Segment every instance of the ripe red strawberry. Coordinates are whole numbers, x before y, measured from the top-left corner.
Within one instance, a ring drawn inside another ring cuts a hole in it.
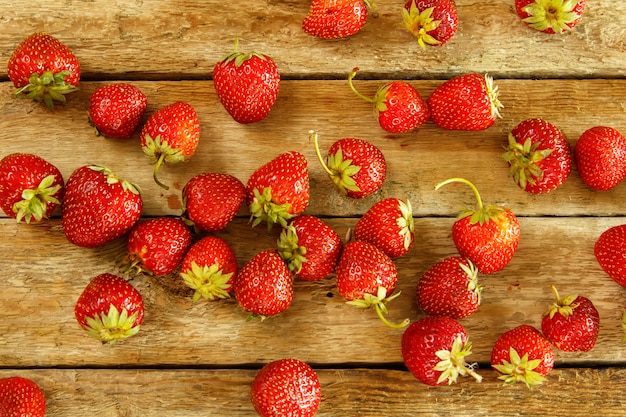
[[[455,34],[458,28],[458,15],[455,2],[454,0],[408,0],[404,6],[402,13],[404,25],[417,39],[419,45],[424,49],[426,45],[433,46],[441,46],[450,40]]]
[[[52,35],[41,32],[30,35],[21,42],[13,52],[8,61],[7,72],[16,89],[15,95],[25,94],[26,97],[38,102],[42,102],[51,110],[54,106],[54,101],[65,102],[65,95],[77,90],[80,79],[80,65],[77,58],[68,47]]]
[[[515,0],[516,11],[521,20],[531,28],[547,34],[563,33],[576,26],[582,17],[585,7],[586,0]]]
[[[307,215],[301,215],[291,220],[287,227],[282,230],[277,243],[279,254],[287,263],[290,270],[298,278],[309,281],[321,280],[329,276],[335,269],[343,244],[338,234],[320,218]]]
[[[276,360],[263,366],[254,379],[251,386],[251,401],[254,408],[260,417],[275,417],[280,416],[303,417],[313,417],[318,410],[321,400],[321,388],[317,373],[307,364],[297,359],[289,358]]]
[[[594,254],[602,270],[612,279],[621,286],[626,287],[626,224],[611,227],[604,231],[597,239],[594,246]]]
[[[595,126],[583,132],[575,146],[574,150],[575,162],[579,173],[583,181],[593,189],[603,191],[612,189],[621,183],[626,177],[626,140],[617,129],[605,126]]]
[[[563,351],[572,352],[578,351],[583,352],[589,352],[595,345],[598,337],[600,321],[599,314],[592,302],[588,298],[581,296],[568,296],[561,299],[554,285],[552,289],[556,297],[556,301],[544,313],[541,325],[542,331],[545,337],[557,348]]]
[[[356,95],[374,105],[374,110],[380,125],[386,131],[392,133],[404,133],[412,131],[423,125],[430,118],[430,112],[426,102],[415,88],[406,82],[398,81],[389,82],[380,87],[373,98],[367,97],[358,92],[354,86],[352,81],[359,69],[355,67],[348,77],[349,86]]]
[[[310,6],[308,13],[302,23],[302,28],[305,33],[318,38],[327,39],[335,39],[344,38],[355,34],[361,30],[366,23],[370,2],[367,0],[338,0],[334,1],[324,0],[312,0]]]
[[[143,201],[138,187],[130,182],[118,178],[112,171],[105,167],[97,165],[90,165],[77,168],[68,178],[62,210],[62,224],[65,235],[70,242],[79,246],[91,248],[101,246],[126,234],[135,224],[139,219],[142,213]]]
[[[500,374],[499,379],[503,380],[505,385],[512,384],[519,381],[524,382],[529,388],[540,385],[546,380],[545,376],[553,369],[555,355],[549,341],[535,327],[525,324],[509,330],[499,336],[493,347],[491,355],[491,366]]]
[[[105,343],[114,343],[119,340],[124,340],[138,333],[144,318],[144,302],[140,293],[127,281],[120,277],[107,273],[103,273],[92,279],[79,297],[75,305],[75,317],[79,324],[91,336]]]
[[[175,164],[189,160],[194,153],[198,145],[200,137],[200,123],[195,109],[189,104],[185,102],[176,102],[157,110],[149,117],[140,134],[140,142],[144,152],[155,166],[153,175],[156,183],[166,190],[170,188],[158,180],[157,175],[159,169],[162,164]]]
[[[113,138],[126,139],[130,138],[136,130],[147,108],[147,96],[137,87],[127,83],[116,83],[105,85],[97,88],[90,97],[89,118],[91,123],[96,127],[98,134]]]
[[[467,334],[463,326],[454,319],[446,317],[426,317],[412,323],[404,332],[402,339],[402,355],[404,363],[416,379],[425,384],[433,386],[456,383],[459,376],[465,376],[470,375],[481,383],[482,377],[474,371],[475,365],[471,365],[466,362],[466,357],[471,354],[471,344],[468,340]]]
[[[364,241],[352,240],[345,245],[336,268],[336,284],[340,295],[346,300],[349,305],[364,309],[373,308],[380,319],[388,326],[394,328],[403,328],[409,323],[408,319],[398,323],[391,323],[384,316],[388,311],[386,304],[401,294],[399,292],[393,295],[397,282],[397,269],[392,259],[374,245]]]
[[[209,300],[229,298],[232,285],[238,271],[237,259],[231,246],[224,240],[216,236],[206,236],[196,242],[189,248],[182,261],[180,274],[187,285],[195,291],[193,298],[194,303],[202,297]]]
[[[410,201],[393,197],[389,197],[378,201],[372,205],[358,221],[354,229],[354,235],[355,239],[368,242],[376,246],[391,258],[395,258],[405,255],[412,248],[414,241],[414,225],[412,209]]]
[[[240,307],[251,314],[249,318],[258,317],[262,320],[286,311],[293,301],[293,278],[285,262],[275,249],[267,249],[259,252],[243,265],[236,278],[233,287],[235,297]]]
[[[182,217],[187,224],[192,225],[197,229],[206,232],[214,232],[224,229],[232,220],[241,208],[245,199],[245,187],[239,179],[231,175],[223,173],[203,173],[195,176],[188,181],[182,190],[183,212]]]
[[[37,222],[50,217],[57,206],[61,203],[64,193],[64,181],[61,173],[57,167],[37,155],[21,153],[12,153],[0,159],[0,208],[9,216],[20,222]]]
[[[467,73],[448,80],[438,86],[427,99],[427,103],[430,109],[432,121],[441,128],[450,130],[479,131],[484,130],[492,126],[500,116],[500,110],[503,106],[498,97],[499,92],[491,76],[474,73]]]
[[[156,217],[136,224],[129,233],[127,244],[127,254],[122,262],[124,269],[129,272],[134,271],[138,273],[144,273],[155,276],[160,276],[172,273],[180,264],[192,244],[192,233],[181,219],[170,217]]]
[[[477,268],[480,273],[489,274],[500,271],[510,262],[518,247],[520,236],[520,227],[518,219],[510,209],[492,205],[483,206],[481,198],[475,186],[467,180],[462,178],[452,178],[437,184],[436,189],[453,182],[460,182],[470,186],[474,193],[477,201],[477,208],[473,210],[469,209],[460,213],[453,225],[452,236],[455,245],[460,255],[471,261]]]
[[[328,174],[336,188],[342,195],[357,199],[368,197],[378,191],[382,186],[386,178],[387,166],[383,153],[373,144],[364,140],[355,138],[345,138],[332,143],[325,162],[319,150],[317,133],[310,131],[311,137],[314,143],[319,162]]]
[[[46,412],[46,399],[43,391],[33,380],[19,376],[14,376],[0,379],[0,415],[4,417],[44,417]]]
[[[444,316],[456,319],[462,319],[475,313],[479,308],[481,301],[482,286],[478,282],[478,270],[471,262],[459,256],[450,256],[435,263],[432,267],[422,274],[417,286],[416,293],[417,304],[424,313],[433,316]]]
[[[566,181],[570,174],[573,162],[573,158],[566,138],[558,127],[544,120],[536,118],[532,118],[521,122],[509,133],[508,146],[502,157],[510,164],[510,174],[518,185],[524,190],[533,194],[547,193],[554,190]]]
[[[235,121],[242,124],[254,123],[265,119],[275,104],[280,90],[280,75],[275,62],[268,56],[254,52],[246,53],[238,51],[238,40],[236,40],[234,50],[215,65],[213,73],[214,87],[222,105]]]
[[[265,221],[269,230],[275,223],[279,223],[283,226],[287,226],[287,220],[301,214],[309,204],[309,185],[308,164],[304,155],[295,151],[289,151],[282,154],[255,170],[249,178],[246,187],[246,198],[251,214],[252,225],[255,226]]]

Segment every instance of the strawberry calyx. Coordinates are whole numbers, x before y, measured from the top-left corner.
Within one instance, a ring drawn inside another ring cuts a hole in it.
[[[400,229],[399,234],[404,238],[403,242],[403,246],[405,250],[409,249],[411,245],[414,232],[414,222],[413,215],[412,206],[409,200],[405,200],[407,201],[399,200],[399,205],[401,216],[396,219],[396,224]]]
[[[412,2],[409,11],[405,8],[402,9],[402,15],[404,26],[416,37],[420,46],[425,49],[426,45],[437,45],[442,43],[428,33],[436,29],[441,24],[441,20],[435,20],[432,16],[435,7],[431,7],[427,8],[422,11],[416,6],[416,2]]]
[[[223,273],[218,264],[200,266],[195,262],[191,262],[191,269],[180,274],[186,284],[195,291],[193,298],[193,302],[197,302],[202,297],[209,300],[222,299],[230,298],[229,289],[231,288],[230,279],[234,273]]]
[[[168,191],[169,187],[163,183],[158,178],[158,172],[162,164],[174,164],[182,162],[188,158],[184,153],[183,149],[179,148],[172,148],[167,141],[162,140],[160,135],[157,135],[155,139],[149,135],[145,135],[145,145],[143,148],[144,153],[149,157],[151,163],[155,164],[153,174],[154,181],[161,187]]]
[[[533,143],[531,139],[527,139],[523,144],[519,143],[515,138],[512,133],[509,133],[508,140],[508,146],[505,148],[506,152],[502,154],[503,159],[510,164],[510,174],[521,188],[525,188],[528,183],[535,184],[537,179],[543,178],[543,170],[539,167],[538,163],[550,155],[554,149],[538,149],[540,142]]]
[[[324,161],[319,148],[318,140],[318,136],[316,132],[311,130],[309,133],[310,138],[313,140],[317,157],[324,171],[328,174],[336,188],[340,193],[342,195],[346,196],[348,191],[355,192],[361,191],[353,177],[360,171],[361,167],[357,165],[352,165],[352,160],[348,159],[344,160],[343,153],[341,148],[334,154],[328,156],[327,162]]]
[[[37,102],[43,102],[48,109],[53,110],[55,101],[62,103],[66,102],[65,94],[66,95],[79,89],[75,86],[64,81],[72,73],[69,71],[62,71],[55,73],[49,70],[44,72],[40,75],[36,73],[31,74],[29,78],[29,83],[20,88],[15,91],[15,96],[19,96],[31,99]]]
[[[504,381],[504,385],[510,385],[520,381],[524,382],[528,388],[532,388],[541,384],[547,380],[544,376],[533,370],[541,364],[542,359],[537,359],[529,360],[527,353],[520,357],[518,352],[511,346],[509,353],[510,362],[503,359],[501,364],[492,366],[501,374],[498,378]]]
[[[240,52],[238,50],[239,39],[236,36],[234,43],[234,47],[232,51],[221,59],[221,62],[226,65],[233,62],[236,67],[240,67],[246,61],[254,57],[259,58],[263,60],[267,60],[267,57],[264,55],[259,53],[253,52],[246,53]]]
[[[469,259],[465,259],[467,265],[460,263],[460,266],[466,275],[468,279],[467,287],[468,291],[472,291],[476,295],[477,299],[477,304],[480,305],[482,296],[483,286],[479,283],[478,278],[478,269]]]
[[[291,203],[277,203],[272,200],[272,191],[271,187],[265,187],[262,193],[256,188],[253,189],[254,196],[249,208],[251,215],[252,228],[264,221],[266,222],[268,230],[271,230],[274,224],[279,223],[284,227],[287,227],[287,220],[294,216],[289,212],[291,208]]]
[[[60,184],[54,185],[55,177],[53,174],[45,177],[35,189],[27,189],[22,192],[22,200],[15,203],[12,208],[13,211],[16,215],[16,219],[19,224],[23,218],[26,223],[30,223],[31,220],[40,221],[46,216],[47,203],[60,204],[60,201],[53,196],[62,188]]]
[[[560,298],[559,294],[555,286],[553,284],[551,287],[555,295],[556,301],[544,312],[543,316],[548,316],[552,319],[557,313],[561,314],[562,316],[566,318],[572,314],[574,309],[580,304],[573,302],[579,297],[576,295],[572,295],[562,298]]]
[[[306,257],[306,247],[299,245],[298,240],[299,240],[296,229],[292,224],[283,229],[277,242],[278,252],[287,264],[290,271],[297,274],[302,270],[302,264],[309,261]]]
[[[495,85],[493,78],[487,74],[484,75],[486,92],[489,98],[491,115],[494,119],[497,118],[501,118],[500,109],[504,107],[499,98],[499,90],[497,85]]]
[[[129,316],[127,309],[123,308],[121,312],[111,303],[107,313],[102,313],[93,317],[86,317],[87,326],[86,329],[89,335],[105,343],[113,344],[118,340],[122,340],[132,336],[138,333],[140,328],[139,324],[135,325],[139,312],[137,311]]]
[[[345,302],[349,305],[359,308],[366,309],[373,308],[380,319],[384,323],[389,327],[398,329],[406,327],[411,322],[408,318],[398,323],[391,323],[385,316],[388,312],[387,303],[399,296],[401,292],[397,292],[397,293],[387,297],[387,290],[384,286],[379,286],[376,295],[365,293],[362,299],[357,299]]]
[[[535,2],[526,6],[521,10],[530,15],[522,20],[535,30],[544,31],[551,28],[555,33],[562,33],[571,29],[570,25],[580,19],[581,15],[575,12],[574,10],[579,0],[535,0]]]
[[[99,165],[89,165],[88,168],[92,170],[100,173],[104,175],[106,179],[107,184],[112,185],[118,183],[121,185],[124,191],[128,191],[132,193],[137,195],[141,194],[141,190],[138,185],[126,180],[122,180],[113,173],[109,168]]]
[[[466,184],[471,188],[475,195],[477,203],[477,208],[464,210],[458,215],[458,220],[470,216],[470,224],[478,224],[482,225],[491,221],[501,223],[506,216],[506,212],[504,208],[493,205],[488,205],[484,206],[477,188],[469,181],[463,178],[450,178],[436,185],[435,190],[437,190],[443,186],[454,182],[458,182]]]
[[[441,372],[437,381],[438,385],[445,381],[450,385],[457,382],[458,376],[465,376],[469,375],[476,379],[480,383],[483,377],[474,371],[476,364],[468,364],[465,359],[471,352],[472,343],[468,341],[463,343],[461,336],[457,335],[450,350],[441,349],[434,354],[441,360],[435,365],[434,370]]]

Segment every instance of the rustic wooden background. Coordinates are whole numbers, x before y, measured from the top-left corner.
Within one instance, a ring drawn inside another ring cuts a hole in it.
[[[191,303],[190,293],[175,276],[159,279],[136,277],[132,281],[146,299],[146,319],[138,336],[110,347],[87,337],[73,318],[73,306],[88,280],[102,272],[118,273],[115,261],[126,251],[123,238],[98,249],[81,249],[66,242],[58,216],[39,225],[19,225],[5,216],[0,219],[0,376],[21,374],[38,382],[47,396],[48,416],[255,416],[249,400],[249,386],[259,367],[272,360],[292,356],[308,362],[318,371],[323,386],[319,416],[413,416],[417,415],[524,416],[589,415],[621,416],[626,402],[626,345],[621,340],[620,319],[626,292],[603,273],[593,257],[593,244],[603,230],[626,221],[626,184],[606,193],[586,188],[575,170],[565,184],[553,193],[535,197],[520,190],[512,181],[501,155],[509,129],[528,117],[542,117],[562,128],[572,146],[583,131],[595,125],[610,125],[626,134],[626,2],[619,0],[590,1],[581,23],[569,34],[549,36],[527,29],[514,12],[514,0],[457,0],[460,21],[457,35],[444,47],[422,50],[400,23],[401,0],[379,0],[364,29],[354,37],[330,41],[309,37],[299,29],[310,2],[303,0],[272,0],[243,3],[212,0],[164,0],[31,2],[16,0],[0,4],[0,61],[6,62],[17,44],[31,32],[48,31],[69,45],[83,66],[81,88],[52,113],[31,102],[13,97],[5,66],[0,67],[0,157],[13,152],[34,152],[58,166],[65,177],[85,163],[100,163],[143,187],[145,217],[181,214],[181,188],[194,175],[207,171],[229,172],[245,182],[254,169],[285,150],[298,150],[309,158],[312,201],[306,213],[323,216],[342,237],[374,201],[391,195],[412,200],[418,241],[410,254],[397,261],[402,295],[389,306],[391,320],[422,317],[413,299],[418,276],[439,259],[455,253],[450,231],[457,211],[474,203],[470,190],[458,184],[434,192],[434,184],[451,176],[463,176],[476,184],[486,202],[508,205],[521,219],[521,241],[517,254],[503,271],[483,278],[484,302],[477,314],[461,321],[469,334],[484,382],[464,381],[449,387],[426,387],[413,378],[401,364],[400,331],[386,328],[374,315],[345,305],[335,289],[333,277],[318,283],[296,282],[295,302],[287,312],[270,320],[249,322],[233,301]],[[496,80],[504,107],[502,119],[484,132],[445,132],[430,122],[411,134],[389,135],[380,129],[369,105],[350,92],[345,78],[355,65],[361,68],[354,85],[371,96],[385,80],[408,79],[425,98],[442,81],[466,72],[490,73]],[[197,154],[187,163],[161,169],[161,179],[174,187],[165,192],[152,182],[152,169],[134,137],[126,142],[96,137],[85,116],[90,95],[98,85],[122,79],[139,86],[148,95],[148,113],[179,99],[192,103],[200,116],[202,135]],[[552,301],[552,283],[564,294],[577,293],[589,297],[600,311],[601,329],[597,347],[585,354],[557,352],[556,368],[542,387],[531,391],[521,384],[503,389],[489,365],[490,350],[499,333],[523,323],[539,326],[542,313]],[[257,50],[275,59],[283,78],[279,99],[267,119],[253,125],[237,125],[219,104],[211,79],[213,65],[232,48],[235,37],[240,37],[240,50]],[[323,151],[341,137],[360,137],[380,146],[389,163],[388,179],[380,193],[357,202],[339,197],[318,163],[307,131],[317,129]],[[275,246],[276,232],[250,227],[244,210],[220,235],[232,244],[241,265],[259,250]]]

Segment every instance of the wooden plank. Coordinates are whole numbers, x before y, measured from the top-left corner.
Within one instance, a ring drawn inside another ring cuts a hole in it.
[[[550,78],[623,77],[626,73],[623,63],[623,55],[626,48],[626,3],[614,0],[597,0],[589,4],[582,20],[571,33],[560,36],[547,36],[525,27],[516,14],[513,0],[457,0],[459,27],[457,34],[444,47],[422,50],[409,32],[401,26],[401,11],[405,0],[380,2],[360,33],[350,38],[332,41],[316,39],[301,31],[301,23],[307,13],[309,2],[302,0],[253,2],[243,7],[237,2],[193,0],[172,4],[157,0],[71,2],[71,7],[59,2],[38,2],[35,16],[32,1],[15,0],[3,5],[1,10],[3,30],[0,36],[0,61],[6,62],[17,44],[28,34],[38,31],[47,31],[57,36],[71,48],[82,63],[83,79],[204,79],[210,77],[215,63],[231,50],[235,37],[241,37],[241,50],[256,50],[274,57],[284,78],[342,78],[353,66],[361,66],[369,77],[444,78],[467,71],[490,72],[499,77],[516,78]],[[0,77],[7,79],[4,66],[0,71]]]
[[[307,361],[323,364],[401,364],[400,343],[402,331],[386,328],[371,311],[363,311],[347,306],[337,292],[333,276],[316,284],[296,280],[294,303],[284,314],[264,321],[246,322],[247,314],[238,308],[234,300],[192,303],[189,292],[176,275],[160,279],[137,277],[131,281],[142,293],[146,302],[146,319],[138,336],[113,346],[103,346],[86,336],[76,323],[73,313],[74,303],[91,277],[103,272],[120,273],[115,261],[125,253],[123,238],[96,250],[79,248],[67,243],[57,220],[31,227],[4,220],[0,222],[1,271],[4,278],[0,282],[0,335],[0,367],[153,366],[231,366],[262,363],[278,356],[295,356]],[[601,314],[601,330],[598,343],[590,353],[557,353],[558,364],[613,364],[626,362],[619,319],[626,300],[622,291],[599,267],[593,255],[594,238],[609,226],[623,223],[623,218],[521,218],[522,237],[518,251],[509,265],[501,272],[480,278],[485,287],[482,306],[476,314],[462,321],[475,345],[472,361],[488,362],[493,343],[502,332],[523,323],[540,326],[541,315],[554,299],[549,286],[556,284],[562,295],[578,293],[592,299]],[[419,276],[436,261],[456,252],[450,237],[452,218],[418,218],[417,223],[417,242],[410,254],[397,260],[401,296],[390,304],[390,320],[399,321],[406,317],[415,320],[423,315],[415,305],[414,292]],[[241,265],[261,249],[274,247],[275,237],[262,227],[251,228],[244,219],[238,219],[220,234],[231,244]],[[327,219],[328,223],[343,236],[355,219]]]
[[[626,386],[626,370],[619,368],[600,369],[556,369],[548,376],[548,380],[540,389],[530,390],[521,384],[504,388],[492,370],[482,370],[485,379],[480,384],[470,380],[463,380],[452,386],[428,387],[418,382],[405,370],[348,369],[316,369],[321,384],[322,400],[317,416],[347,417],[358,416],[438,416],[442,415],[506,417],[517,416],[561,416],[565,408],[568,416],[600,415],[610,417],[622,416],[626,403],[622,394]],[[0,377],[20,374],[31,378],[41,386],[47,397],[47,416],[56,417],[87,414],[98,417],[186,417],[190,415],[223,415],[243,417],[257,416],[249,400],[250,385],[257,371],[233,369],[225,370],[200,369],[194,370],[129,370],[50,369],[46,370],[0,370]]]
[[[389,196],[411,199],[415,216],[443,215],[454,216],[463,206],[475,204],[468,187],[449,186],[435,193],[434,185],[448,177],[463,176],[476,183],[486,202],[508,205],[519,216],[626,215],[626,187],[620,186],[608,192],[595,192],[586,187],[574,169],[566,184],[551,194],[534,196],[520,190],[509,177],[507,165],[501,157],[508,133],[518,122],[530,117],[541,117],[555,124],[563,130],[572,147],[584,130],[599,124],[608,125],[626,133],[626,80],[497,80],[505,107],[502,118],[491,128],[481,132],[453,132],[444,130],[429,122],[415,132],[402,135],[389,135],[379,127],[370,105],[353,94],[344,81],[285,81],[275,107],[265,121],[252,125],[238,125],[225,111],[217,99],[211,81],[163,82],[135,82],[147,95],[150,104],[146,117],[158,108],[179,100],[186,100],[196,108],[200,118],[202,133],[200,146],[189,162],[161,169],[160,178],[173,187],[168,191],[163,190],[152,181],[152,168],[138,146],[138,133],[129,141],[96,138],[85,117],[90,95],[101,83],[83,83],[81,90],[70,97],[66,106],[50,112],[29,101],[13,98],[11,83],[0,83],[0,136],[2,155],[14,152],[30,152],[38,154],[58,166],[66,179],[77,166],[89,163],[105,164],[120,176],[139,184],[143,190],[145,215],[180,214],[182,186],[193,176],[204,171],[228,172],[245,182],[256,167],[287,150],[296,150],[305,154],[309,163],[311,190],[309,213],[327,216],[356,216],[362,214],[378,199]],[[360,201],[343,198],[337,193],[318,162],[307,132],[311,129],[319,130],[322,153],[336,140],[345,137],[357,137],[371,141],[383,151],[388,162],[388,177],[383,189],[375,195]],[[441,81],[416,81],[412,83],[426,98]],[[366,94],[373,96],[382,82],[361,80],[357,85]]]

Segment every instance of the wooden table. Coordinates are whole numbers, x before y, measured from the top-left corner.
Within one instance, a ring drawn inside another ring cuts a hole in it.
[[[472,193],[464,186],[449,186],[434,192],[436,182],[458,175],[473,180],[487,202],[508,205],[520,218],[522,236],[517,254],[503,271],[482,278],[484,301],[477,314],[461,321],[470,334],[483,383],[465,379],[456,385],[431,388],[416,381],[403,365],[399,347],[402,331],[386,328],[373,313],[346,306],[335,288],[333,277],[317,283],[296,282],[293,306],[278,318],[249,322],[234,301],[194,303],[176,276],[160,279],[136,277],[132,281],[146,299],[146,319],[138,336],[112,346],[98,344],[80,329],[73,315],[74,303],[91,277],[104,272],[119,273],[115,261],[126,251],[123,238],[98,249],[81,249],[65,241],[58,215],[39,225],[19,225],[5,216],[0,219],[0,377],[18,374],[34,379],[46,393],[49,416],[253,416],[248,387],[260,366],[274,359],[293,356],[311,364],[319,373],[323,395],[319,416],[388,416],[451,415],[486,416],[623,415],[626,404],[626,351],[620,323],[626,292],[603,273],[593,255],[593,244],[603,230],[626,221],[626,184],[608,192],[595,192],[586,187],[575,170],[561,189],[537,197],[520,190],[508,175],[508,167],[500,156],[510,128],[528,117],[541,117],[561,127],[573,147],[582,131],[596,125],[611,125],[626,134],[626,3],[622,0],[591,0],[580,24],[572,32],[556,37],[526,29],[515,13],[513,0],[457,0],[460,23],[456,36],[444,47],[422,50],[409,33],[399,26],[403,0],[379,1],[362,32],[348,39],[328,41],[308,37],[299,28],[310,3],[304,0],[272,0],[242,3],[211,0],[76,1],[54,2],[15,0],[1,4],[0,61],[6,62],[14,48],[28,34],[45,29],[73,49],[83,66],[81,89],[53,113],[27,100],[13,98],[5,67],[0,68],[0,156],[15,152],[34,152],[58,166],[66,178],[80,164],[100,163],[143,187],[144,217],[181,214],[181,188],[191,176],[208,171],[228,172],[245,182],[254,169],[285,150],[297,150],[308,156],[312,199],[306,213],[323,216],[342,237],[374,201],[390,196],[411,199],[418,241],[410,254],[397,260],[401,296],[390,305],[390,319],[423,317],[413,299],[418,276],[439,259],[456,253],[450,230],[458,209],[475,204]],[[354,66],[362,68],[354,83],[363,93],[372,95],[385,80],[408,79],[425,97],[444,80],[466,72],[490,73],[501,91],[503,118],[485,132],[446,132],[430,122],[412,134],[389,135],[378,126],[369,104],[356,97],[347,87],[347,75]],[[185,100],[197,109],[203,130],[198,152],[188,163],[161,168],[161,179],[174,187],[165,192],[152,181],[152,168],[138,145],[137,135],[127,142],[96,137],[85,114],[93,89],[113,80],[130,80],[149,96],[148,114],[176,100]],[[589,297],[600,311],[601,329],[597,345],[587,354],[557,352],[556,368],[542,387],[531,391],[521,384],[504,388],[489,364],[492,344],[502,332],[523,323],[539,326],[542,313],[552,301],[552,283],[564,294],[576,293]],[[246,126],[235,123],[217,101],[211,78],[213,65],[232,48],[235,37],[240,37],[240,49],[266,53],[276,60],[283,79],[278,101],[266,121]],[[341,137],[357,137],[371,141],[382,149],[389,163],[388,179],[380,193],[359,202],[339,197],[319,165],[306,132],[317,129],[322,150]],[[241,265],[259,250],[275,246],[276,232],[249,225],[245,209],[220,235],[232,244]]]

